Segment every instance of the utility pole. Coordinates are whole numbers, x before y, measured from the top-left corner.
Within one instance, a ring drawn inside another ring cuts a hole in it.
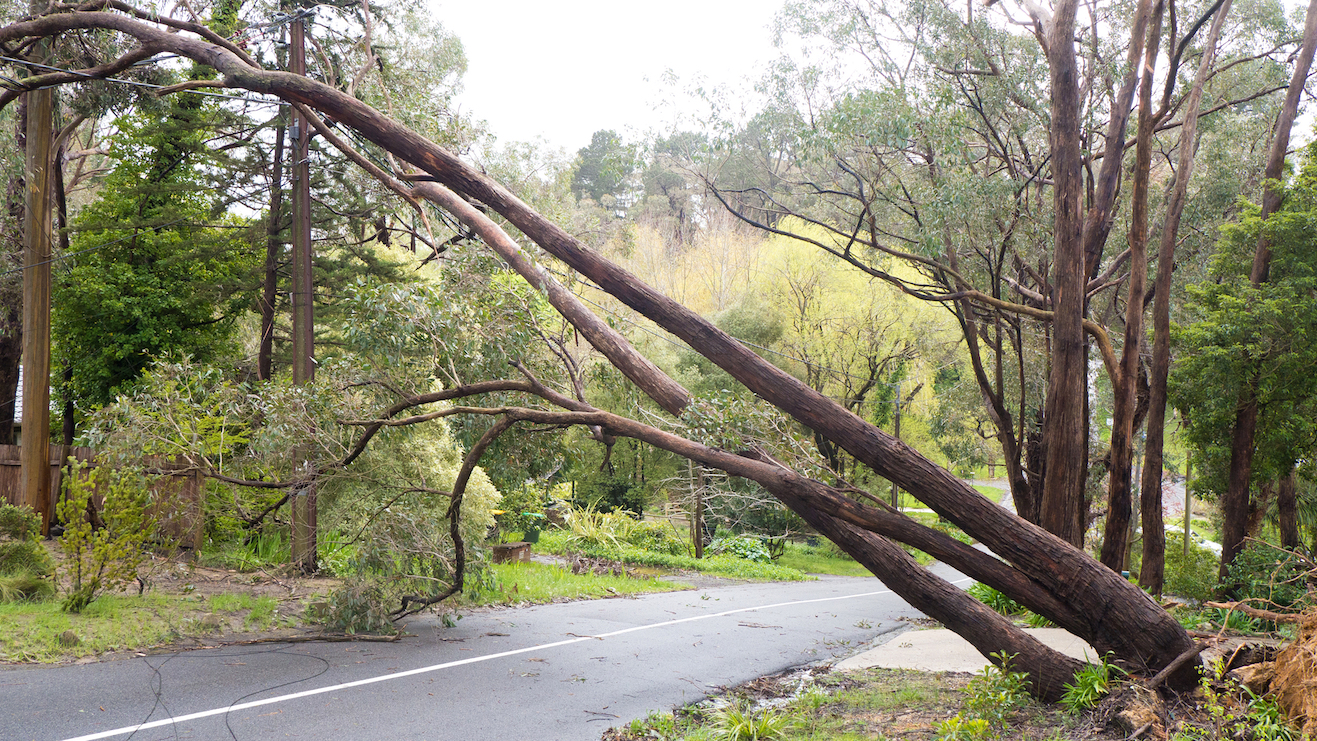
[[[314,377],[314,333],[309,161],[310,125],[295,109],[291,113],[293,130],[292,196],[292,240],[293,382],[298,385],[309,383]],[[291,498],[292,526],[292,560],[294,568],[304,573],[314,572],[317,568],[317,494],[312,471],[303,451],[300,473],[308,482],[295,490]],[[289,54],[290,72],[305,76],[305,17],[300,15],[290,23],[290,45]]]
[[[45,88],[27,93],[25,172],[25,212],[23,266],[23,393],[22,404],[24,433],[20,453],[22,502],[41,516],[43,534],[48,533],[52,514],[50,483],[49,401],[51,274],[51,178],[53,126],[53,89]],[[34,52],[35,59],[44,63],[48,42],[43,42]]]

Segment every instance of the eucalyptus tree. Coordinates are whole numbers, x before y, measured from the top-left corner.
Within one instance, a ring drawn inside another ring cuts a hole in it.
[[[1295,35],[1275,5],[1252,4],[1226,19],[1220,2],[1186,10],[1141,2],[1132,15],[1117,5],[1087,4],[1078,23],[1076,4],[1001,3],[985,9],[948,3],[791,3],[779,24],[782,36],[803,39],[804,59],[784,61],[767,81],[780,142],[755,181],[743,175],[744,161],[765,159],[737,153],[707,175],[728,208],[763,229],[800,238],[915,297],[943,304],[960,325],[967,353],[1004,459],[1018,513],[1076,544],[1083,543],[1088,507],[1084,494],[1093,427],[1087,407],[1091,348],[1098,350],[1117,393],[1120,429],[1113,446],[1108,523],[1128,522],[1131,432],[1147,407],[1137,349],[1144,342],[1139,319],[1153,293],[1141,287],[1148,263],[1137,260],[1148,228],[1123,240],[1126,222],[1146,225],[1151,157],[1213,149],[1225,134],[1232,157],[1189,179],[1193,157],[1153,172],[1172,197],[1165,218],[1157,299],[1170,295],[1172,254],[1181,213],[1188,214],[1191,246],[1231,212],[1216,187],[1222,179],[1257,183],[1260,153],[1273,120],[1276,92],[1286,86],[1282,61]],[[1146,107],[1138,133],[1126,135],[1136,88],[1144,80]],[[1123,559],[1123,527],[1108,527],[1106,539],[1113,568]],[[1151,59],[1170,58],[1170,69],[1139,75],[1145,51]],[[1109,335],[1127,326],[1123,363]],[[1158,302],[1156,315],[1160,343],[1169,307]],[[1154,479],[1144,491],[1160,492],[1160,451]],[[1196,60],[1202,71],[1190,80],[1183,69]],[[1201,100],[1209,122],[1195,132]],[[1127,175],[1124,151],[1140,152]],[[1133,198],[1120,186],[1127,180],[1137,183]],[[1125,243],[1105,249],[1111,234]],[[1168,54],[1156,54],[1164,36]]]

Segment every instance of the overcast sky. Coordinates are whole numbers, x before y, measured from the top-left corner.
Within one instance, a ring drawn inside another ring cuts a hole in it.
[[[771,23],[783,0],[666,0],[662,2],[636,3],[596,0],[498,0],[488,3],[429,0],[441,23],[462,40],[470,64],[458,106],[486,122],[501,142],[542,138],[572,153],[589,143],[593,131],[612,128],[630,139],[649,128],[665,129],[674,114],[664,103],[677,99],[672,87],[663,83],[664,72],[670,69],[685,83],[702,75],[709,83],[738,84],[745,79],[758,77],[765,63],[774,58]]]

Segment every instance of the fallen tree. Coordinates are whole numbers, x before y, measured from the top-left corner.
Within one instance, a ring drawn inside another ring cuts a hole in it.
[[[238,47],[199,24],[155,16],[115,1],[56,7],[50,13],[0,28],[0,42],[10,57],[20,53],[33,41],[69,32],[103,30],[119,32],[139,42],[130,55],[170,52],[213,67],[223,78],[179,85],[170,92],[199,87],[228,87],[268,94],[314,109],[417,168],[436,183],[415,185],[414,193],[438,203],[471,226],[517,271],[543,292],[601,353],[665,410],[680,416],[690,397],[614,332],[599,332],[602,322],[534,265],[532,259],[468,201],[501,215],[547,252],[685,342],[758,395],[901,487],[985,545],[993,554],[953,545],[946,537],[894,513],[861,504],[843,492],[803,476],[748,450],[741,455],[715,450],[625,418],[592,409],[587,403],[528,386],[525,391],[568,411],[462,408],[463,413],[500,415],[514,421],[587,425],[601,436],[628,435],[760,483],[912,603],[966,637],[984,653],[1016,653],[1015,668],[1030,673],[1038,695],[1055,699],[1078,665],[1037,644],[1022,631],[915,564],[892,539],[925,550],[1002,591],[1141,672],[1156,673],[1193,647],[1184,629],[1143,592],[1068,543],[996,505],[917,452],[767,362],[693,312],[652,289],[584,246],[500,185],[454,155],[351,96],[307,77],[261,69]],[[84,70],[33,75],[20,82],[21,91],[108,75],[126,64],[121,58]],[[407,409],[444,399],[425,394],[367,423],[368,434]],[[1197,664],[1190,661],[1171,675],[1168,686],[1185,690],[1196,682]],[[385,173],[399,189],[412,187]],[[14,100],[16,93],[6,93],[0,104]]]

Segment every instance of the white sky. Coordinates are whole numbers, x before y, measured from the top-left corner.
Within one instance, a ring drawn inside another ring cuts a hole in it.
[[[588,144],[594,131],[613,128],[629,141],[649,128],[665,130],[675,115],[668,104],[679,97],[662,79],[669,68],[681,78],[681,88],[701,76],[710,84],[740,85],[742,80],[758,78],[765,64],[777,56],[772,44],[771,23],[783,0],[668,0],[644,3],[594,0],[497,0],[493,2],[429,0],[440,22],[462,40],[469,62],[463,92],[457,99],[460,109],[488,122],[491,132],[502,142],[542,139],[571,153]]]

